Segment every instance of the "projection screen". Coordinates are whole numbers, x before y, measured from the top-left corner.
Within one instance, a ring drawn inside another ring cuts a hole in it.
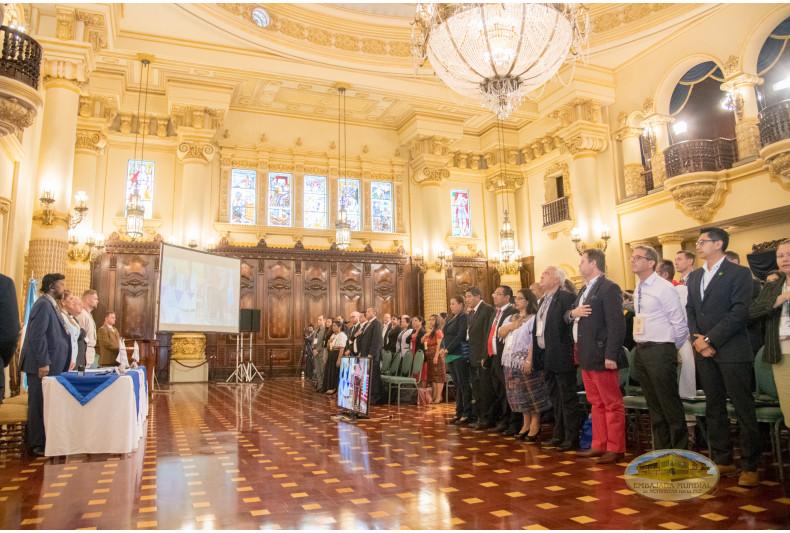
[[[158,331],[168,332],[231,333],[239,333],[240,281],[241,259],[224,257],[163,243],[161,251]]]

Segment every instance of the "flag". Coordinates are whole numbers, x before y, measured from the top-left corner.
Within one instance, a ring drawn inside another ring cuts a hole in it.
[[[119,364],[122,370],[125,371],[125,369],[129,367],[128,358],[124,340],[122,337],[119,342],[119,352],[116,360]]]
[[[26,328],[33,305],[38,298],[37,291],[37,286],[38,280],[31,277],[29,281],[29,286],[25,306],[25,310],[23,320],[23,326],[20,338],[19,346],[23,346]],[[28,389],[27,382],[26,373],[22,372],[22,387],[26,390]]]
[[[132,358],[133,362],[131,366],[136,367],[140,359],[139,354],[139,346],[137,342],[137,341],[134,342]]]

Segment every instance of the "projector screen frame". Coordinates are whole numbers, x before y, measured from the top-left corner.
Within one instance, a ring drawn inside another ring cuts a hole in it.
[[[156,305],[155,309],[156,315],[156,334],[206,333],[212,334],[239,335],[239,309],[241,309],[241,269],[242,259],[223,255],[213,254],[209,252],[169,243],[163,241],[160,245],[159,256],[159,271],[157,288],[156,293]],[[184,250],[195,253],[226,259],[230,259],[238,261],[239,273],[238,300],[238,308],[235,313],[236,319],[236,332],[209,330],[211,329],[203,329],[192,331],[183,331],[161,330],[161,293],[164,274],[163,266],[165,246]]]

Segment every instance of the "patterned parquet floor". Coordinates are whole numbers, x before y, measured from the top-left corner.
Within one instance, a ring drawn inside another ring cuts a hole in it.
[[[148,430],[137,451],[125,456],[81,456],[47,459],[21,458],[17,448],[0,451],[0,527],[4,529],[581,529],[754,529],[790,527],[790,484],[778,484],[775,465],[761,470],[763,483],[755,489],[738,488],[733,479],[722,480],[714,493],[687,502],[656,502],[629,491],[622,477],[626,463],[596,467],[593,461],[484,432],[446,424],[454,409],[450,405],[373,407],[370,420],[353,423],[332,421],[334,402],[298,380],[279,379],[251,385],[173,384],[174,394],[153,396]]]

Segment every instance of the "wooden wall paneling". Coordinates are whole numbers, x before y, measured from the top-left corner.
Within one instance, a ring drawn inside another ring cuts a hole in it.
[[[447,270],[446,277],[446,282],[447,304],[449,309],[449,299],[457,295],[463,297],[466,290],[472,286],[477,286],[480,290],[482,294],[482,299],[488,303],[492,303],[492,297],[493,289],[497,281],[497,273],[495,269],[489,267],[487,259],[480,257],[471,258],[465,257],[453,258],[452,266]]]
[[[374,263],[371,267],[372,297],[372,301],[371,305],[378,310],[378,316],[382,318],[384,314],[397,314],[397,294],[396,289],[398,273],[398,269],[397,265],[391,264],[380,264]]]
[[[117,319],[116,327],[123,332],[125,337],[139,339],[152,339],[154,326],[148,318],[151,308],[155,307],[156,274],[150,256],[143,256],[135,254],[122,257],[119,263],[119,267],[116,271],[120,281],[117,298],[119,303],[116,307]]]
[[[363,299],[364,291],[362,264],[360,263],[343,262],[338,265],[338,283],[337,306],[339,313],[347,317],[351,312],[356,311],[363,312],[365,303]]]
[[[295,314],[296,330],[299,335],[308,324],[316,324],[319,316],[334,317],[338,315],[336,303],[330,297],[330,266],[328,262],[322,261],[307,260],[302,263],[302,273],[300,280],[302,285],[301,290],[295,294],[303,294],[302,307],[301,312]]]
[[[263,311],[268,318],[264,321],[263,338],[265,345],[265,361],[261,359],[260,364],[265,366],[267,361],[270,366],[289,366],[297,362],[293,360],[294,328],[295,316],[293,312],[295,296],[294,287],[294,266],[293,261],[279,259],[265,260],[265,287],[266,295]]]
[[[537,277],[534,268],[534,256],[531,256],[522,258],[520,271],[522,287],[527,288],[536,281]]]

